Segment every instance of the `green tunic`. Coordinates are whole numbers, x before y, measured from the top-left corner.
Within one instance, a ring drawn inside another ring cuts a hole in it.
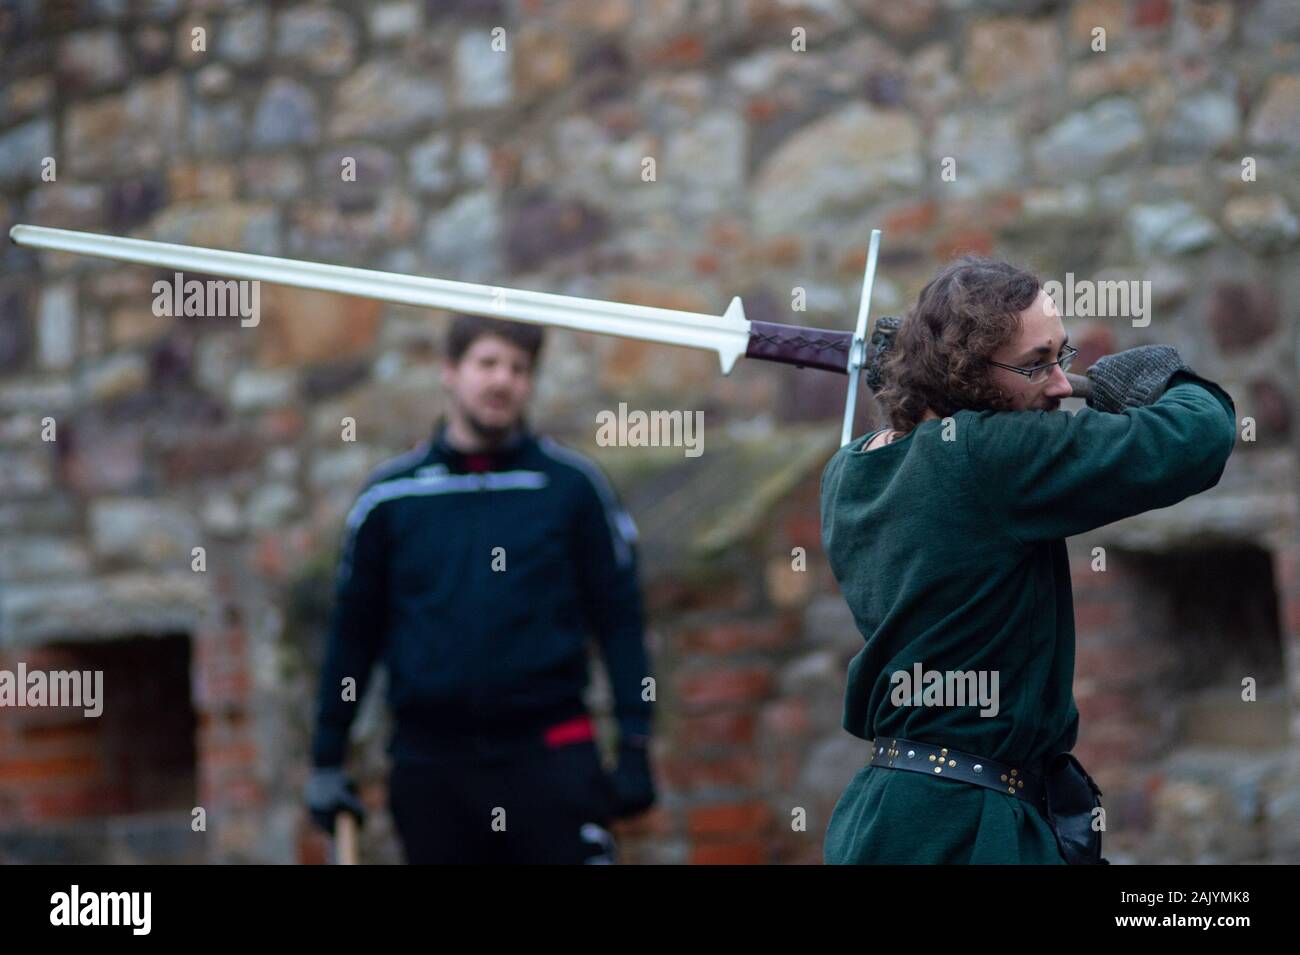
[[[868,453],[861,450],[873,435],[861,436],[835,454],[822,475],[821,514],[824,549],[866,644],[849,665],[843,726],[862,739],[898,737],[941,745],[1039,772],[1048,756],[1074,746],[1079,722],[1072,691],[1075,645],[1071,582],[1065,539],[1143,511],[1169,506],[1217,484],[1235,441],[1235,405],[1217,383],[1180,371],[1157,402],[1122,412],[958,412],[950,419],[925,421],[905,437]],[[1047,820],[1033,806],[1011,795],[951,779],[864,765],[841,796],[829,822],[823,853],[827,863],[1063,863]],[[998,674],[996,715],[981,715],[982,706],[896,705],[891,673],[921,671],[989,671]]]

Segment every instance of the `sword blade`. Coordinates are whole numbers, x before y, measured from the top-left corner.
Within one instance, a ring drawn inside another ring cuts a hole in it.
[[[736,360],[747,352],[752,330],[737,296],[722,315],[603,301],[553,293],[521,290],[359,268],[23,224],[10,229],[10,240],[21,246],[80,254],[118,261],[331,292],[408,305],[442,309],[713,351],[717,354],[723,374],[729,374]]]

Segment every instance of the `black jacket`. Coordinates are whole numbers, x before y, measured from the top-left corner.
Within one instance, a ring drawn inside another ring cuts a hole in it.
[[[316,766],[340,766],[357,703],[343,700],[343,680],[356,679],[355,701],[361,700],[375,662],[382,657],[389,671],[389,702],[395,714],[394,758],[418,758],[422,749],[455,734],[528,731],[583,714],[582,694],[588,679],[587,637],[594,637],[603,652],[622,734],[648,735],[651,703],[642,700],[642,680],[650,676],[643,642],[643,617],[636,570],[636,528],[605,477],[587,458],[525,428],[511,446],[490,455],[465,456],[445,443],[445,424],[439,421],[429,442],[376,468],[347,517],[319,693],[313,759]]]

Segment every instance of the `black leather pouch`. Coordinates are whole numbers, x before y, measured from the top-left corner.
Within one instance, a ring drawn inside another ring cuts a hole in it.
[[[1100,805],[1101,791],[1073,754],[1065,752],[1052,757],[1044,778],[1048,808],[1048,818],[1063,857],[1071,865],[1110,864],[1101,855],[1101,832],[1094,827],[1094,809]]]

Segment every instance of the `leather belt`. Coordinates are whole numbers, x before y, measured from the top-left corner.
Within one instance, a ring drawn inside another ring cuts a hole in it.
[[[880,737],[873,741],[869,766],[918,772],[934,777],[939,776],[988,788],[1026,801],[1043,813],[1047,813],[1046,792],[1041,775],[1020,768],[951,748],[900,738]]]

